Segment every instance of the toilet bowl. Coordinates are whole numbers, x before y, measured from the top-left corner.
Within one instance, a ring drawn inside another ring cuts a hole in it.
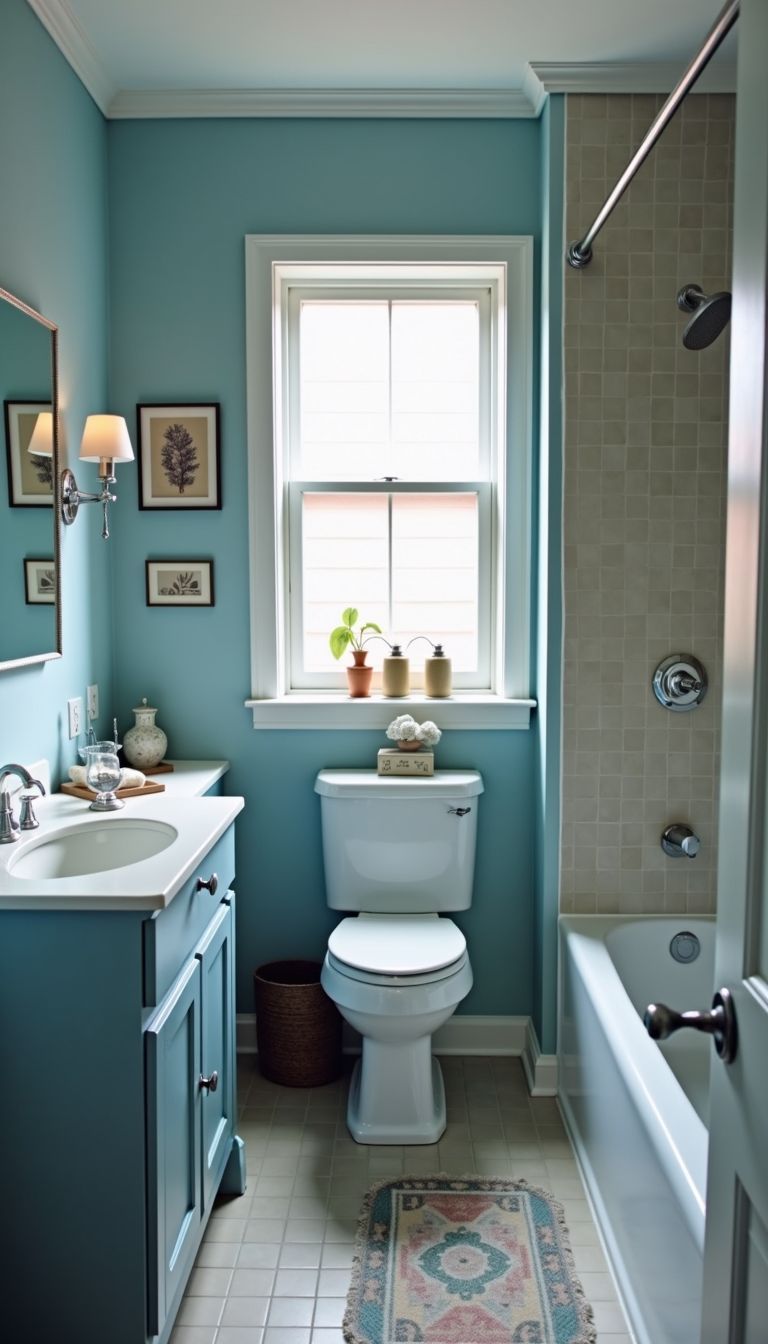
[[[446,1128],[445,1093],[439,1063],[432,1056],[432,1037],[472,989],[473,976],[464,934],[444,912],[467,909],[471,903],[478,798],[484,787],[477,771],[444,772],[429,779],[381,779],[369,771],[327,771],[319,773],[314,789],[320,794],[327,904],[348,913],[331,933],[321,975],[322,987],[362,1039],[362,1054],[353,1071],[346,1122],[354,1140],[367,1144],[434,1144]]]
[[[346,1123],[357,1143],[410,1145],[435,1143],[445,1129],[446,1117],[444,1088],[439,1063],[431,1054],[432,1035],[452,1014],[472,987],[473,977],[464,937],[452,921],[430,916],[361,916],[343,921],[331,937],[321,976],[323,987],[345,1019],[362,1037],[362,1057],[354,1066]],[[433,932],[433,939],[463,950],[444,966],[431,965],[440,954],[414,955],[413,944],[419,942],[419,934]],[[349,947],[354,933],[367,943],[366,966],[351,965],[332,950],[335,945]],[[384,945],[401,940],[402,961],[409,969],[394,974],[392,950]],[[378,972],[370,964],[378,962],[385,968]],[[377,936],[384,946],[376,947]]]

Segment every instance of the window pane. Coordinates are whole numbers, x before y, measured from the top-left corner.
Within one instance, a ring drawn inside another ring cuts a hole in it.
[[[392,579],[392,626],[404,642],[418,634],[425,634],[436,643],[442,642],[456,672],[472,671],[478,666],[478,500],[476,494],[394,495],[392,499],[393,562]],[[411,648],[412,669],[419,669],[431,651],[425,642]]]
[[[474,671],[478,665],[479,582],[478,501],[475,493],[401,495],[303,494],[303,620],[304,671],[310,672],[337,672],[348,658],[335,662],[329,650],[328,637],[347,605],[359,608],[361,621],[375,621],[388,639],[405,645],[414,635],[425,634],[435,643],[443,643],[456,673]],[[430,646],[418,644],[409,653],[415,684]],[[370,663],[378,669],[387,647],[375,640],[368,646]],[[389,535],[391,497],[391,589]]]
[[[300,328],[300,474],[305,479],[371,479],[388,473],[389,413],[389,315],[387,302],[343,302],[304,301],[301,305]]]
[[[309,672],[337,672],[349,659],[345,656],[337,663],[331,654],[328,641],[331,630],[341,623],[341,614],[348,607],[358,607],[362,621],[374,621],[386,632],[389,616],[389,573],[388,496],[381,494],[323,494],[303,494],[303,587],[304,667]],[[380,664],[383,646],[380,642],[370,645],[371,663]]]
[[[299,399],[300,459],[291,473],[298,478],[321,480],[363,480],[394,476],[407,480],[476,479],[479,473],[479,308],[476,301],[372,301],[342,300],[303,300],[300,307]]]
[[[475,301],[453,302],[395,301],[392,306],[392,474],[413,480],[477,478],[479,471],[479,308]]]

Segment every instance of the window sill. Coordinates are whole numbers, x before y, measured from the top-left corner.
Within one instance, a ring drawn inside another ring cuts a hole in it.
[[[493,730],[527,729],[537,701],[530,699],[509,699],[490,693],[458,693],[447,699],[430,699],[418,694],[401,698],[384,698],[379,695],[357,700],[336,692],[295,693],[273,698],[245,700],[245,705],[252,710],[254,729],[384,729],[397,714],[409,711],[417,720],[434,719],[442,729]]]

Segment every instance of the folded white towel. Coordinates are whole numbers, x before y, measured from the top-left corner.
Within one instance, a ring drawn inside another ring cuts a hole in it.
[[[146,781],[145,775],[140,771],[130,768],[122,768],[118,791],[129,788],[141,788]],[[69,768],[69,777],[73,783],[81,787],[87,787],[85,766],[76,765]]]

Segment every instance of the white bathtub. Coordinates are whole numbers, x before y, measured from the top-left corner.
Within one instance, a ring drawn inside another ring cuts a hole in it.
[[[638,1344],[699,1344],[708,1134],[706,1127],[710,1040],[685,1030],[659,1047],[646,1035],[641,1016],[648,1003],[659,1001],[681,1010],[710,1008],[713,989],[715,921],[697,916],[639,917],[562,916],[559,1045],[560,1101],[591,1192]],[[676,963],[670,952],[670,940],[680,931],[693,931],[701,941],[700,957],[688,964]]]

